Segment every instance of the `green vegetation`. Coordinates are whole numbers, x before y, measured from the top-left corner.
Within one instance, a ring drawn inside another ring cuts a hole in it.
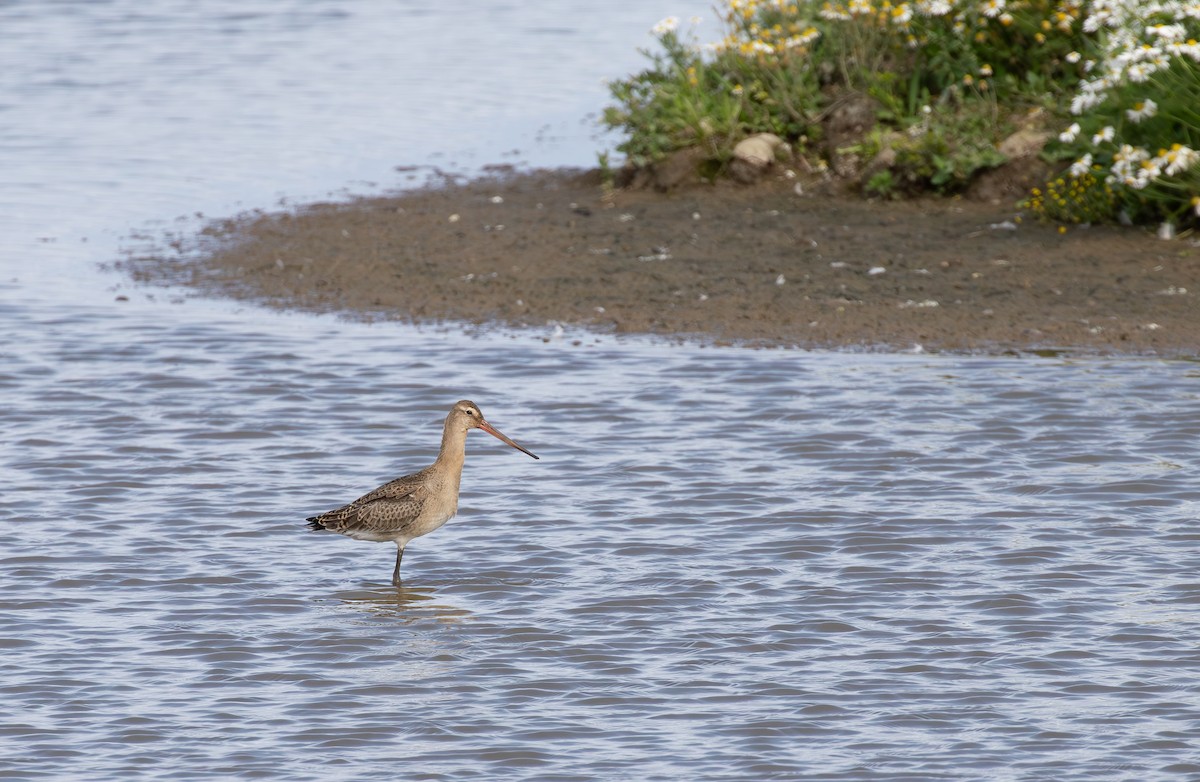
[[[998,144],[1018,127],[1037,123],[1052,131],[1042,157],[1068,170],[1032,195],[1025,206],[1043,217],[1068,223],[1110,220],[1122,215],[1139,222],[1200,223],[1200,26],[1200,3],[1134,0],[782,0],[728,0],[720,9],[722,38],[703,45],[674,18],[664,19],[653,30],[661,49],[648,53],[650,68],[610,85],[615,104],[605,111],[605,123],[626,133],[620,149],[635,166],[646,166],[680,149],[700,149],[710,166],[724,166],[738,141],[762,130],[781,136],[820,168],[824,158],[852,153],[858,162],[865,192],[891,197],[922,191],[949,193],[965,188],[978,171],[1004,163]],[[852,99],[870,106],[871,122],[848,142],[834,127],[838,109]]]

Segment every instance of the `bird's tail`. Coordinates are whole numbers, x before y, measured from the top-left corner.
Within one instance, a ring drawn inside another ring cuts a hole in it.
[[[325,526],[321,521],[319,516],[306,518],[310,530],[315,531],[325,531]]]

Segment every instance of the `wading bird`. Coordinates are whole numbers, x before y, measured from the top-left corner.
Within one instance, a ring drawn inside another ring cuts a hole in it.
[[[455,515],[465,454],[466,435],[470,429],[481,429],[535,459],[539,457],[510,439],[486,421],[478,407],[471,401],[463,400],[456,403],[446,417],[439,455],[432,465],[415,473],[391,481],[344,506],[307,519],[312,530],[335,532],[355,539],[376,542],[393,542],[398,546],[392,580],[394,585],[400,586],[400,566],[405,547],[411,540],[435,531]]]

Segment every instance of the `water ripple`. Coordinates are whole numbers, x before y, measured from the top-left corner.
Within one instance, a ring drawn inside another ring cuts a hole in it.
[[[32,308],[10,311],[3,452],[10,487],[0,502],[7,544],[0,556],[0,738],[15,779],[48,776],[96,779],[393,778],[398,767],[429,778],[850,779],[1075,779],[1184,778],[1198,773],[1200,607],[1196,404],[1187,363],[856,356],[604,344],[584,349],[536,340],[465,340],[389,327],[208,318],[165,325],[153,309],[65,316]],[[476,398],[496,423],[544,456],[537,464],[472,439],[458,520],[410,547],[404,587],[387,587],[392,555],[385,547],[305,533],[301,519],[432,458],[445,408],[458,397]]]

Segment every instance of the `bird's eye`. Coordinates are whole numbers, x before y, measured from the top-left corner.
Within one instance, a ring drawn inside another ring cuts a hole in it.
[[[473,410],[468,409],[467,411],[466,409],[466,413],[471,416],[474,416],[475,414]]]

